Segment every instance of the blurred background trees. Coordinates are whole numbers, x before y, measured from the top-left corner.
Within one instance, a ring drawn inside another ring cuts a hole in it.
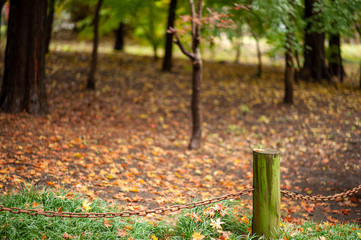
[[[136,46],[137,54],[151,54],[155,59],[164,58],[158,69],[164,72],[173,72],[172,55],[183,57],[179,49],[172,50],[173,33],[177,32],[184,42],[199,42],[200,54],[210,60],[219,60],[223,55],[223,60],[239,63],[247,61],[241,54],[245,52],[252,52],[258,66],[255,79],[263,77],[263,66],[265,57],[269,59],[269,64],[277,64],[284,67],[285,95],[283,101],[292,105],[294,84],[301,80],[320,82],[331,84],[342,84],[345,76],[354,74],[344,67],[344,60],[357,64],[361,59],[361,51],[348,51],[355,55],[351,58],[343,53],[344,45],[351,43],[359,43],[361,32],[361,0],[346,1],[342,0],[213,0],[205,0],[201,19],[197,19],[189,13],[189,5],[187,0],[104,0],[100,1],[74,0],[47,0],[41,8],[26,10],[26,4],[19,4],[17,0],[0,1],[2,10],[0,49],[4,58],[4,73],[1,87],[0,104],[2,112],[12,112],[47,113],[47,108],[45,87],[43,83],[45,60],[45,54],[57,49],[51,34],[59,39],[62,34],[73,36],[77,41],[91,43],[93,51],[90,60],[88,88],[95,89],[97,51],[106,43],[110,41],[115,54],[123,54],[131,51]],[[199,35],[195,38],[191,30],[199,27]],[[35,5],[38,1],[30,0],[26,3]],[[16,79],[16,84],[8,79]],[[176,30],[167,33],[170,28]],[[19,42],[15,39],[27,39]],[[31,54],[29,49],[36,49]],[[246,41],[248,46],[243,48]],[[17,86],[24,86],[17,90]]]

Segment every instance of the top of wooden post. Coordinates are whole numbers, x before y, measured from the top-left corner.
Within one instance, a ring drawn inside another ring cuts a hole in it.
[[[280,151],[271,149],[253,149],[253,152],[256,153],[270,155],[279,155],[280,153]]]

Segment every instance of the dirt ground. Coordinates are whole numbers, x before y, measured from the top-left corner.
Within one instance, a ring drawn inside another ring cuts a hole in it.
[[[148,57],[131,56],[123,53],[100,55],[98,69],[96,91],[85,91],[89,53],[73,53],[55,52],[47,56],[46,77],[50,114],[43,117],[30,116],[24,113],[16,115],[0,113],[0,191],[4,193],[24,187],[24,182],[40,187],[62,188],[83,193],[91,198],[99,197],[131,209],[179,204],[199,199],[206,199],[252,187],[252,148],[268,148],[281,150],[281,188],[298,193],[314,195],[332,195],[361,185],[361,91],[354,86],[329,85],[302,82],[295,86],[295,104],[291,106],[282,103],[284,89],[282,69],[266,66],[262,78],[255,77],[256,66],[250,65],[210,62],[204,62],[204,79],[202,85],[203,139],[202,149],[195,151],[187,150],[191,127],[190,103],[191,87],[191,66],[189,61],[175,60],[173,73],[160,73],[161,61]],[[282,198],[282,218],[287,221],[299,221],[303,219],[323,220],[332,222],[343,221],[361,222],[361,192],[342,201],[322,203],[303,202]],[[251,195],[240,199],[251,209]]]

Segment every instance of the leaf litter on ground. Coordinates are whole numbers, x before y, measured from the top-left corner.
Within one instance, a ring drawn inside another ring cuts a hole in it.
[[[45,118],[30,116],[26,114],[0,114],[0,189],[4,194],[14,188],[20,188],[22,182],[31,182],[35,185],[69,189],[86,194],[91,200],[99,197],[111,202],[122,204],[125,209],[140,209],[210,198],[252,187],[252,146],[261,146],[281,150],[281,188],[299,193],[328,195],[344,191],[360,184],[361,174],[360,168],[361,100],[360,91],[346,86],[332,86],[303,82],[295,86],[295,104],[291,106],[282,104],[283,90],[283,74],[281,68],[266,66],[263,78],[256,78],[254,65],[208,62],[204,63],[204,80],[202,85],[203,131],[203,145],[200,151],[186,151],[191,129],[190,101],[191,89],[189,61],[176,60],[173,73],[163,73],[159,71],[160,62],[148,57],[134,56],[123,54],[100,55],[97,77],[97,91],[85,91],[88,62],[88,54],[55,52],[48,55],[47,76],[47,86],[50,114]],[[300,202],[283,199],[282,212],[284,219],[291,222],[301,219],[313,219],[333,222],[342,221],[361,221],[360,193],[341,202],[317,203]],[[242,200],[251,208],[251,197],[246,197]]]

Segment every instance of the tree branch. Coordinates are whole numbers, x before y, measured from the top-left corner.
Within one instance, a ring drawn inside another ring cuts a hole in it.
[[[184,54],[192,60],[196,59],[195,58],[194,54],[186,49],[185,48],[181,42],[177,34],[176,36],[175,34],[176,40],[174,40],[174,44],[175,42],[179,47],[183,54]]]
[[[190,9],[191,13],[191,17],[192,31],[191,29],[192,33],[192,38],[194,38],[195,34],[196,23],[195,22],[195,18],[197,18],[195,9],[194,2],[193,0],[189,0]]]
[[[196,26],[195,32],[195,36],[193,37],[197,38],[198,42],[200,40],[201,28],[202,13],[203,5],[203,0],[198,0],[197,9],[197,18],[199,19],[199,23]]]
[[[198,4],[197,9],[198,16],[197,16],[201,21],[202,14],[203,4],[203,0],[198,0]]]

